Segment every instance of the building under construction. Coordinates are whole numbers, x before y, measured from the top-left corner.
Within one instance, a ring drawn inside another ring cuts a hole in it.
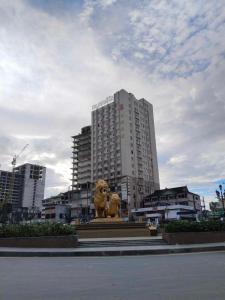
[[[41,202],[44,198],[45,181],[46,173],[46,168],[42,166],[27,163],[20,166],[13,168],[13,172],[0,171],[0,204],[6,202],[12,205],[12,208],[26,207],[27,208],[41,207]]]
[[[22,188],[21,190],[22,182],[22,176],[19,174],[7,171],[4,171],[0,170],[0,204],[4,204],[2,203],[7,202],[14,208],[17,208],[22,206]]]
[[[86,183],[91,181],[91,126],[86,126],[81,129],[81,133],[72,137],[73,141],[73,154],[72,161],[73,159],[72,178],[72,189],[75,190],[83,188],[88,184]]]
[[[79,192],[79,201],[75,202],[77,207],[73,207],[77,212],[78,215],[85,211],[87,215],[93,205],[91,205],[91,197],[92,193],[91,180],[91,126],[86,126],[81,129],[81,133],[72,137],[73,141],[73,147],[72,145],[73,152],[72,161],[73,165],[72,170],[72,190]]]

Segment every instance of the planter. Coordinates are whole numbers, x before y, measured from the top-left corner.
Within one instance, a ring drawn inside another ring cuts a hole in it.
[[[66,236],[51,236],[31,237],[14,237],[0,238],[0,247],[16,247],[35,248],[72,248],[77,246],[78,244],[78,240],[77,235],[68,235]]]
[[[167,233],[163,232],[162,237],[168,244],[193,244],[208,243],[212,243],[225,242],[225,231],[212,231],[210,232],[185,232]]]

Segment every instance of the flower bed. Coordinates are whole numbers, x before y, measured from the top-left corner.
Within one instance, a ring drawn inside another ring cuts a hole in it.
[[[225,242],[225,223],[218,221],[206,221],[196,222],[180,221],[172,222],[165,226],[165,230],[163,233],[163,239],[170,244],[189,244],[208,243]]]
[[[76,247],[78,243],[76,232],[74,227],[69,225],[57,224],[52,224],[47,223],[43,224],[37,224],[15,225],[4,225],[0,227],[0,247],[47,247],[45,248],[52,247]]]

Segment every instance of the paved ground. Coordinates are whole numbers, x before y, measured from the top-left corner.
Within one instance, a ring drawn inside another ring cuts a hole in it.
[[[211,252],[209,253],[202,253],[148,256],[100,257],[87,257],[83,258],[79,257],[63,258],[0,258],[0,299],[34,300],[39,299],[58,300],[56,299],[96,300],[127,299],[131,300],[178,299],[221,299],[225,300],[225,252]]]
[[[192,244],[186,245],[168,245],[160,239],[154,241],[153,239],[149,240],[128,240],[127,241],[121,240],[104,240],[82,241],[79,247],[73,248],[26,248],[4,247],[0,247],[0,257],[64,257],[75,256],[79,257],[84,256],[116,256],[139,255],[148,255],[184,253],[198,252],[221,251],[225,251],[225,243]]]
[[[130,238],[110,239],[103,238],[101,239],[79,239],[79,248],[84,248],[109,247],[122,247],[145,246],[143,247],[152,246],[156,246],[169,245],[160,237],[155,237],[139,238],[134,237]]]

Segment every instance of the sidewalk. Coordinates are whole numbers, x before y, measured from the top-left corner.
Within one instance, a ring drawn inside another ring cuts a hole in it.
[[[154,245],[141,245],[117,246],[119,245],[111,246],[109,245],[106,247],[100,245],[97,247],[91,247],[90,243],[94,241],[93,245],[96,245],[97,242],[101,242],[120,241],[125,241],[125,239],[83,239],[79,242],[88,242],[89,246],[88,247],[68,248],[12,248],[0,247],[0,257],[70,257],[93,256],[113,256],[136,255],[150,255],[165,254],[188,253],[197,252],[220,251],[225,251],[225,243],[196,244],[190,245],[170,245],[164,244]],[[141,239],[144,243],[145,238],[128,238],[127,241],[135,242],[135,240],[139,242]],[[154,240],[163,240],[154,237]]]
[[[162,236],[160,235],[152,237],[151,236],[137,237],[121,237],[105,238],[80,238],[79,240],[80,242],[87,241],[89,242],[94,241],[123,241],[140,240],[162,240]]]

